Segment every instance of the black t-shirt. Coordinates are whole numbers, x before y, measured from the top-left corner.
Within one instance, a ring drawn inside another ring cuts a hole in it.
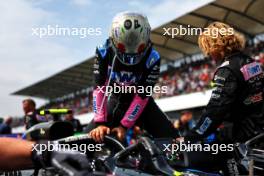
[[[24,121],[25,123],[26,129],[28,129],[35,125],[39,123],[38,119],[37,118],[37,113],[38,112],[35,111],[27,113],[24,117]]]

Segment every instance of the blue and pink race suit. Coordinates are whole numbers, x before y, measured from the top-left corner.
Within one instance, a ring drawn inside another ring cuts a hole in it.
[[[159,137],[165,137],[178,135],[176,131],[167,117],[158,107],[151,96],[149,96],[159,77],[160,69],[160,57],[158,52],[152,47],[149,48],[144,58],[136,65],[127,65],[122,63],[117,57],[113,51],[111,41],[107,40],[105,44],[96,49],[96,57],[94,65],[95,87],[93,94],[93,107],[95,114],[93,121],[94,125],[103,124],[108,126],[115,127],[120,125],[128,129],[134,126],[136,123],[142,126],[153,135]],[[160,128],[164,128],[163,132],[157,132],[156,127]]]

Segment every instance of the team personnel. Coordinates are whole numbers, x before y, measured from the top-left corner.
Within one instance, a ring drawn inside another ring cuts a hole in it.
[[[180,118],[174,121],[173,124],[176,129],[179,130],[179,133],[184,136],[187,132],[195,126],[195,121],[193,119],[193,113],[190,111],[185,111],[181,114]]]
[[[256,62],[251,58],[243,53],[245,42],[244,37],[235,31],[231,27],[226,24],[218,22],[214,22],[207,27],[212,31],[218,31],[217,36],[213,36],[213,32],[200,35],[198,40],[199,46],[205,55],[207,55],[213,59],[220,61],[222,64],[215,72],[213,80],[213,84],[214,86],[210,100],[206,108],[206,112],[202,116],[195,128],[186,135],[185,139],[199,139],[207,136],[216,130],[219,125],[224,121],[229,121],[233,123],[233,127],[232,138],[233,142],[243,142],[259,134],[264,132],[263,127],[264,127],[263,108],[263,87],[264,75],[260,64]],[[233,31],[232,34],[223,33],[223,31]]]
[[[1,125],[0,123],[0,134],[11,134],[12,133],[12,129],[11,125],[13,120],[12,121],[12,117],[7,117]]]
[[[82,128],[81,124],[79,120],[74,118],[73,112],[72,110],[69,114],[65,115],[65,121],[67,121],[71,123],[74,129],[74,132],[82,132]]]
[[[150,26],[146,17],[138,13],[128,12],[124,12],[117,15],[113,20],[110,33],[110,37],[106,40],[105,44],[96,49],[96,57],[94,67],[94,71],[96,86],[93,95],[93,99],[95,116],[92,123],[90,124],[90,128],[94,128],[89,134],[97,141],[102,141],[105,134],[109,134],[112,129],[112,132],[116,132],[119,139],[123,139],[125,136],[126,130],[132,127],[137,123],[152,135],[155,137],[177,137],[177,131],[155,103],[152,97],[146,95],[146,92],[134,92],[112,93],[108,95],[105,93],[108,86],[135,87],[137,88],[142,87],[146,88],[154,86],[159,76],[160,58],[159,54],[152,46],[150,39]],[[163,128],[156,129],[158,126]]]
[[[27,129],[28,129],[33,126],[37,124],[38,123],[39,123],[37,116],[36,108],[36,104],[34,100],[30,99],[24,99],[22,103],[23,107],[24,115],[25,113],[24,120],[26,128]]]

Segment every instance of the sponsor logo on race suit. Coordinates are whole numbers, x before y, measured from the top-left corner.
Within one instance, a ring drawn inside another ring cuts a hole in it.
[[[263,100],[262,92],[255,94],[246,98],[243,102],[244,102],[244,104],[248,105],[259,102]]]
[[[96,96],[93,96],[93,107],[94,113],[97,113],[97,108],[96,103],[97,105],[96,100]]]
[[[262,73],[263,73],[262,69],[260,64],[256,62],[252,62],[254,63],[247,64],[243,66],[240,70],[242,72],[243,76],[246,81]]]
[[[119,72],[112,71],[111,77],[110,74],[111,67],[109,67],[108,70],[108,74],[111,80],[115,82],[120,85],[125,85],[127,86],[135,84],[140,80],[141,76],[142,75],[138,75],[133,72],[123,71],[117,71]]]
[[[128,119],[131,121],[133,121],[135,117],[139,111],[141,107],[139,104],[137,104],[131,114],[131,115],[128,116]]]
[[[196,130],[197,133],[201,135],[203,135],[205,132],[209,127],[211,125],[212,121],[209,117],[206,117],[202,124],[199,128],[199,129]]]

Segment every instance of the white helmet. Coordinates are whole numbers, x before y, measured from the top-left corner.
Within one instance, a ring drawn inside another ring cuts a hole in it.
[[[110,37],[113,43],[113,48],[118,59],[123,63],[127,65],[134,65],[140,62],[145,55],[147,50],[150,46],[150,31],[151,29],[147,17],[139,13],[131,12],[123,12],[116,15],[113,20],[110,33]]]

